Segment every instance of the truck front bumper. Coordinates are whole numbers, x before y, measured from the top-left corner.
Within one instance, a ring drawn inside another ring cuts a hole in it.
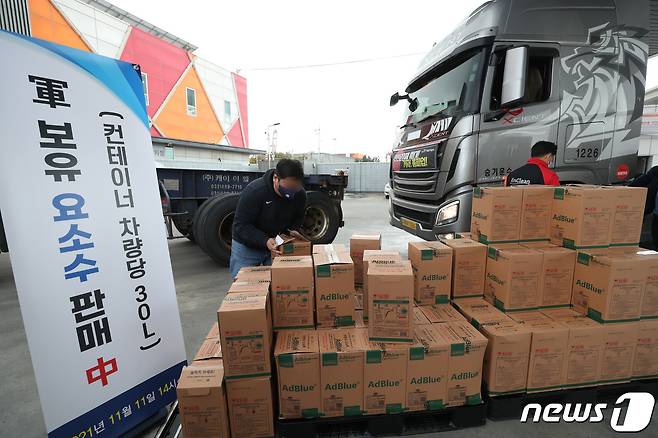
[[[466,231],[470,230],[470,218],[472,199],[472,186],[467,186],[450,194],[438,205],[428,204],[396,197],[394,191],[391,191],[389,201],[389,210],[390,224],[425,240],[436,240],[438,235]],[[455,218],[450,218],[444,223],[437,225],[437,217],[440,211],[450,208],[454,209],[457,204]],[[413,214],[404,214],[409,211],[418,212],[425,217],[432,218],[429,223],[414,219]]]

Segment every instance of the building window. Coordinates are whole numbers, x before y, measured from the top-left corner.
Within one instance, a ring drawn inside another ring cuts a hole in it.
[[[187,114],[190,116],[196,116],[197,112],[196,103],[196,92],[194,89],[190,88],[186,88],[186,100]]]
[[[224,109],[226,117],[229,118],[231,117],[231,106],[229,101],[225,100],[224,103]]]
[[[149,106],[148,85],[148,78],[146,73],[145,72],[141,72],[141,78],[145,100],[145,101],[146,106]]]

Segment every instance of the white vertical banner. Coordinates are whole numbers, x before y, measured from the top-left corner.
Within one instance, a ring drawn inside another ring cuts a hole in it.
[[[16,285],[48,436],[75,437],[115,436],[127,431],[175,399],[175,385],[186,358],[161,207],[142,86],[138,70],[132,64],[0,30],[0,52],[4,58],[0,86],[0,204]]]

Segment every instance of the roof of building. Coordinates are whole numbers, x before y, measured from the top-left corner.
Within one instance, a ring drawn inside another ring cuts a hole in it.
[[[253,149],[226,145],[207,143],[176,139],[161,137],[152,137],[153,144],[167,146],[167,145],[178,146],[182,146],[206,149],[229,152],[240,153],[252,155],[258,155],[265,154],[266,150]]]
[[[134,15],[104,0],[80,0],[95,8],[126,22],[131,25],[162,39],[167,42],[187,51],[194,52],[198,47]]]

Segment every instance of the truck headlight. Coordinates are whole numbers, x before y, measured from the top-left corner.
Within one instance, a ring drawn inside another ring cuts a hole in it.
[[[458,217],[459,211],[459,200],[455,200],[447,204],[439,209],[437,215],[435,224],[438,226],[448,224],[456,221]]]

